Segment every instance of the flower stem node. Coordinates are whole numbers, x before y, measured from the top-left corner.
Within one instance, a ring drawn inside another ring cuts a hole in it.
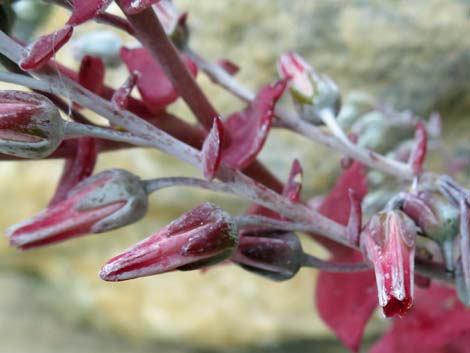
[[[111,259],[101,268],[100,277],[107,281],[120,281],[158,274],[176,270],[192,270],[202,268],[225,260],[231,257],[238,244],[238,228],[227,213],[211,203],[205,203],[184,214],[155,234],[145,239]]]
[[[398,210],[382,211],[373,215],[363,230],[361,236],[361,247],[367,259],[372,263],[374,267],[380,305],[386,318],[396,315],[403,316],[408,312],[413,303],[414,281],[414,259],[416,235],[416,228],[412,220],[404,213]]]
[[[124,170],[118,169],[111,169],[100,173],[86,179],[69,191],[65,199],[44,210],[37,215],[29,219],[11,227],[6,232],[12,245],[24,250],[60,242],[90,233],[100,233],[128,225],[140,219],[145,215],[148,206],[147,195],[138,177]]]
[[[0,153],[2,153],[22,158],[37,159],[46,157],[56,150],[62,140],[64,133],[64,125],[59,112],[55,105],[47,98],[39,94],[29,92],[17,91],[8,91],[2,90],[0,93]]]

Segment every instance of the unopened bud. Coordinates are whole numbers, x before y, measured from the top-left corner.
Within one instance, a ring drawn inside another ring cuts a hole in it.
[[[64,200],[54,204],[37,215],[10,228],[6,232],[11,244],[21,249],[27,249],[51,244],[87,234],[104,232],[130,224],[140,219],[145,215],[148,206],[147,195],[142,185],[140,178],[124,170],[116,169],[111,169],[88,178],[80,183],[69,192]]]
[[[257,231],[247,233],[240,237],[240,243],[237,251],[232,258],[232,260],[246,270],[270,279],[276,281],[283,281],[294,277],[301,267],[303,257],[303,253],[300,241],[295,233],[282,231]]]
[[[55,105],[47,98],[39,94],[29,92],[17,91],[0,91],[0,152],[6,154],[18,157],[38,159],[43,158],[51,154],[59,145],[62,140],[64,132],[64,125],[59,112]]]
[[[220,262],[230,257],[238,244],[238,230],[236,225],[228,214],[213,204],[205,203],[186,213],[155,234],[145,239],[108,261],[101,269],[100,276],[105,281],[120,281],[177,270],[194,270]]]

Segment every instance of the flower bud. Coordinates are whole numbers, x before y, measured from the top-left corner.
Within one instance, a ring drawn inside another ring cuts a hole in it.
[[[86,179],[70,190],[65,199],[44,210],[37,215],[10,228],[6,232],[12,245],[24,250],[63,241],[86,234],[103,232],[131,224],[144,216],[148,206],[147,195],[142,185],[140,178],[124,170],[112,169],[100,173]]]
[[[238,230],[236,225],[228,214],[221,209],[210,203],[205,203],[184,214],[155,234],[145,239],[108,261],[101,269],[100,276],[105,281],[120,281],[178,270],[194,270],[220,262],[230,257],[238,244]]]
[[[64,132],[64,125],[58,110],[50,100],[43,96],[35,93],[19,91],[0,91],[0,153],[6,154],[18,157],[39,159],[47,156],[53,152],[59,145],[62,140]]]
[[[386,318],[397,314],[402,316],[410,309],[413,303],[414,281],[414,261],[416,230],[412,221],[402,212],[398,209],[374,214],[365,227],[361,235],[361,247],[365,255],[372,263],[374,267],[380,305]]]
[[[296,108],[300,116],[304,119],[320,125],[323,122],[320,116],[324,110],[330,110],[335,117],[339,112],[341,104],[341,97],[337,85],[327,76],[318,74],[304,59],[295,53],[289,52],[281,55],[278,64],[278,70],[280,77],[287,80]]]
[[[447,270],[452,270],[454,266],[453,244],[455,238],[459,232],[459,210],[448,202],[442,195],[431,191],[424,190],[415,194],[411,193],[405,194],[402,206],[402,210],[418,225],[424,235],[437,242],[441,247],[446,264]]]
[[[270,279],[276,281],[283,281],[294,277],[301,267],[303,256],[303,251],[300,241],[295,233],[282,231],[257,231],[247,233],[240,237],[240,243],[236,253],[232,256],[232,260],[246,270]]]

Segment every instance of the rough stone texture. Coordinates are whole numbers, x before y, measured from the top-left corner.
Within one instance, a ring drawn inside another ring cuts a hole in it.
[[[470,65],[470,2],[455,0],[379,1],[237,0],[176,0],[181,8],[190,10],[190,24],[193,29],[192,45],[209,58],[227,57],[240,64],[242,70],[237,77],[254,89],[275,78],[275,61],[283,50],[296,50],[306,57],[317,69],[331,75],[345,92],[359,88],[398,106],[425,115],[436,109],[442,113],[449,138],[462,137],[469,124],[464,121],[470,107],[469,69]],[[203,274],[199,272],[170,274],[119,284],[104,283],[98,279],[97,272],[102,263],[117,252],[151,233],[188,209],[207,199],[235,212],[242,210],[245,204],[233,198],[185,189],[170,189],[152,196],[150,214],[140,223],[114,232],[81,239],[71,243],[21,254],[7,248],[6,240],[0,243],[0,268],[31,273],[60,296],[47,296],[48,308],[71,323],[106,332],[120,333],[133,338],[177,340],[196,345],[228,346],[325,335],[328,331],[315,314],[312,297],[315,273],[303,269],[294,280],[281,284],[269,282],[233,267],[220,267]],[[0,215],[1,229],[38,211],[47,203],[60,172],[60,162],[2,163],[0,198],[4,206]],[[338,156],[321,147],[287,133],[275,131],[271,136],[261,158],[281,177],[286,178],[291,159],[300,158],[305,170],[305,196],[310,197],[329,186],[338,172]],[[126,168],[145,177],[171,175],[192,175],[193,170],[159,153],[128,151],[100,157],[99,170],[114,167]],[[201,77],[200,82],[224,115],[242,107],[240,103]],[[122,67],[107,77],[112,82],[122,82],[124,71]],[[42,315],[25,305],[21,316],[29,313],[33,319]],[[0,303],[7,303],[9,291],[1,291]],[[52,16],[56,28],[61,25],[64,17]],[[179,102],[174,109],[187,116],[187,112]],[[75,34],[83,33],[87,28],[79,28]],[[34,290],[20,286],[17,291]]]

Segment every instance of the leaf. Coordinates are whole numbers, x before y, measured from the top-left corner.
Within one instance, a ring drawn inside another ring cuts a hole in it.
[[[137,87],[148,109],[155,113],[161,111],[168,105],[174,102],[178,97],[177,93],[169,79],[165,75],[161,67],[151,56],[145,48],[130,49],[123,47],[120,52],[121,58],[128,68],[131,74],[136,71],[140,74],[137,80]],[[193,76],[197,76],[197,67],[195,63],[186,56],[182,55],[182,59]]]
[[[254,160],[266,141],[271,125],[273,117],[274,106],[282,94],[286,85],[285,81],[278,81],[276,84],[263,86],[252,103],[244,111],[235,113],[228,117],[226,123],[226,127],[229,132],[230,138],[230,145],[223,151],[222,160],[233,168],[240,169],[244,169]]]
[[[283,195],[291,201],[293,202],[297,202],[300,200],[300,196],[302,187],[302,180],[303,170],[301,165],[299,161],[295,159],[292,164],[290,174],[287,182],[284,187],[283,191]]]
[[[65,45],[70,38],[73,32],[73,27],[67,25],[62,28],[54,32],[40,37],[27,48],[25,56],[20,61],[19,66],[24,70],[32,70],[37,69],[46,64],[49,59],[64,45]]]
[[[82,59],[78,74],[78,80],[79,84],[94,93],[99,95],[103,89],[105,73],[105,66],[102,59],[98,57],[94,56],[86,55]]]
[[[98,150],[96,140],[90,137],[82,137],[77,139],[77,141],[73,157],[66,160],[64,164],[63,172],[54,195],[49,204],[49,207],[58,203],[66,199],[67,193],[80,182],[90,176],[93,172],[96,162],[98,154]]]
[[[138,74],[134,72],[129,75],[129,76],[123,84],[116,90],[112,96],[111,102],[116,110],[126,110],[129,102],[129,98],[138,78]]]
[[[316,306],[321,317],[347,347],[354,351],[358,351],[365,326],[377,304],[377,293],[374,274],[372,271],[353,273],[334,273],[321,271],[319,275],[316,286]],[[351,167],[345,170],[329,194],[323,201],[319,209],[320,213],[335,221],[344,225],[348,223],[350,210],[349,189],[354,190],[358,199],[362,200],[367,191],[367,184],[366,167],[355,161]],[[333,254],[332,261],[341,262],[358,262],[363,261],[362,254],[339,244],[323,238],[315,237],[322,244]]]
[[[213,125],[210,131],[203,144],[201,153],[202,155],[203,172],[205,179],[209,180],[209,181],[213,179],[217,173],[221,161],[222,153],[221,155],[223,143],[224,129],[223,124],[220,117],[215,117],[214,120]]]
[[[103,11],[111,4],[112,0],[74,0],[72,6],[72,14],[67,23],[68,25],[75,26],[79,25],[93,18]]]
[[[416,289],[416,303],[408,315],[400,319],[395,319],[391,328],[371,349],[368,353],[414,353],[418,352],[435,353],[468,353],[468,344],[470,344],[470,311],[465,309],[464,305],[459,302],[454,290],[434,283],[429,290]]]

